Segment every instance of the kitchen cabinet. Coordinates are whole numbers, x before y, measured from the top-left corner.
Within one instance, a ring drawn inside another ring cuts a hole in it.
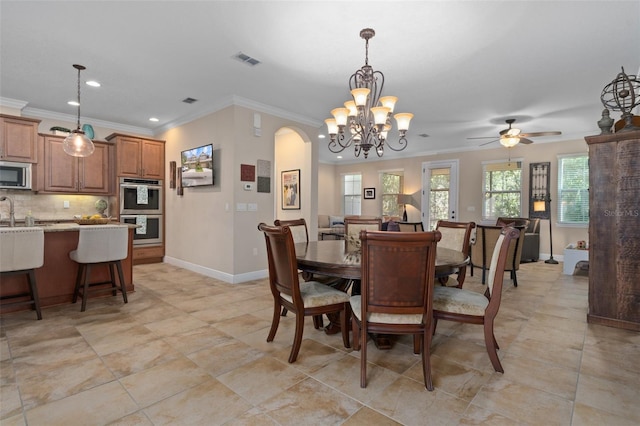
[[[86,194],[113,194],[115,185],[115,178],[113,174],[113,144],[104,142],[94,141],[95,151],[91,156],[82,158],[70,156],[64,152],[63,147],[64,138],[50,135],[42,135],[44,160],[38,167],[39,185],[38,190],[46,192],[56,192]]]
[[[609,135],[590,136],[585,138],[589,148],[589,273],[588,322],[614,327],[640,331],[640,261],[640,211],[638,203],[640,194],[640,130],[623,131]]]
[[[0,114],[0,160],[7,161],[38,163],[37,148],[38,127],[40,120]]]
[[[117,156],[117,177],[135,177],[164,180],[165,141],[137,137],[114,133],[105,138],[109,141],[115,141]]]

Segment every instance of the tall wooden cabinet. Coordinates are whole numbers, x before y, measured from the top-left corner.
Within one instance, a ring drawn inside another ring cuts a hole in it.
[[[585,139],[589,147],[589,204],[590,210],[589,233],[590,246],[589,255],[589,303],[588,322],[632,330],[640,331],[640,130],[587,137]]]
[[[117,176],[122,177],[136,177],[154,179],[164,179],[164,165],[165,141],[142,138],[115,133],[110,135],[105,138],[109,141],[114,141],[117,146]]]
[[[10,161],[36,163],[38,162],[37,149],[38,125],[40,120],[1,114],[0,115],[0,160],[5,161]]]
[[[113,144],[104,142],[94,141],[95,151],[91,156],[84,158],[73,157],[64,152],[63,147],[64,137],[49,135],[41,135],[43,158],[38,167],[38,190],[45,192],[56,192],[86,194],[113,194],[115,177],[113,173],[113,159],[114,151]]]

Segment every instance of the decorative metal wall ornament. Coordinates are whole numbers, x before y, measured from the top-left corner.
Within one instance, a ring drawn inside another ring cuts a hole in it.
[[[550,215],[550,198],[549,194],[550,182],[550,176],[549,172],[550,166],[550,162],[542,162],[540,163],[530,163],[530,170],[529,193],[529,217],[532,218],[549,219]]]
[[[621,71],[612,82],[605,86],[601,94],[601,101],[607,109],[623,112],[621,118],[625,120],[626,125],[621,131],[629,131],[639,129],[633,123],[633,115],[631,112],[636,106],[640,105],[640,84],[635,75],[630,76],[625,73],[623,66]]]
[[[375,36],[375,30],[366,28],[360,31],[360,37],[365,39],[365,65],[350,77],[349,86],[353,99],[344,103],[344,107],[336,108],[331,111],[333,118],[325,119],[330,137],[328,147],[331,152],[338,153],[353,145],[355,156],[359,157],[362,152],[367,159],[370,150],[374,149],[379,158],[384,154],[385,145],[395,151],[400,151],[405,149],[407,145],[406,133],[413,115],[409,113],[400,113],[393,115],[396,120],[399,133],[399,138],[397,144],[387,139],[388,131],[392,128],[391,117],[398,97],[392,96],[381,97],[384,84],[384,76],[382,72],[374,70],[368,63],[368,54],[369,40]]]

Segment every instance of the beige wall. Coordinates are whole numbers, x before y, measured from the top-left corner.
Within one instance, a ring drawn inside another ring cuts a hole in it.
[[[336,166],[331,164],[319,164],[318,173],[318,180],[319,184],[317,193],[318,197],[318,213],[328,215],[341,215],[341,201],[339,196],[340,192],[340,181],[339,176],[336,175]],[[337,193],[339,197],[335,197]]]
[[[459,221],[481,221],[482,207],[482,161],[507,160],[509,153],[504,147],[497,148],[401,159],[376,161],[364,160],[351,164],[335,166],[335,179],[339,181],[342,173],[362,172],[363,187],[375,187],[377,191],[376,200],[363,200],[362,215],[381,215],[381,210],[379,175],[380,171],[395,169],[404,170],[405,193],[413,193],[421,190],[422,166],[423,162],[458,159],[460,170],[459,195]],[[511,149],[511,158],[523,160],[523,194],[527,194],[529,190],[529,163],[551,161],[551,194],[553,210],[552,218],[553,244],[554,259],[562,256],[563,249],[567,244],[580,240],[589,240],[587,227],[581,228],[561,227],[556,224],[557,218],[554,201],[557,200],[557,156],[561,154],[588,153],[586,142],[582,139],[555,143],[543,143],[539,142],[529,145],[518,145]],[[549,256],[549,221],[543,220],[541,224],[541,237],[540,250],[542,256]],[[422,221],[421,211],[411,206],[407,206],[408,221]],[[526,195],[524,195],[522,208],[523,216],[528,216],[529,206]],[[340,206],[340,193],[339,188],[334,195],[334,206]],[[323,211],[328,204],[320,203],[318,211]],[[414,196],[420,203],[420,192]],[[475,211],[468,211],[471,206]]]

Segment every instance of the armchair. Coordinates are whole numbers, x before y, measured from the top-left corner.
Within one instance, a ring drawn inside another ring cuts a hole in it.
[[[539,259],[540,231],[540,218],[520,218],[498,217],[496,224],[502,226],[512,224],[515,226],[526,226],[522,247],[521,262],[537,262]]]

